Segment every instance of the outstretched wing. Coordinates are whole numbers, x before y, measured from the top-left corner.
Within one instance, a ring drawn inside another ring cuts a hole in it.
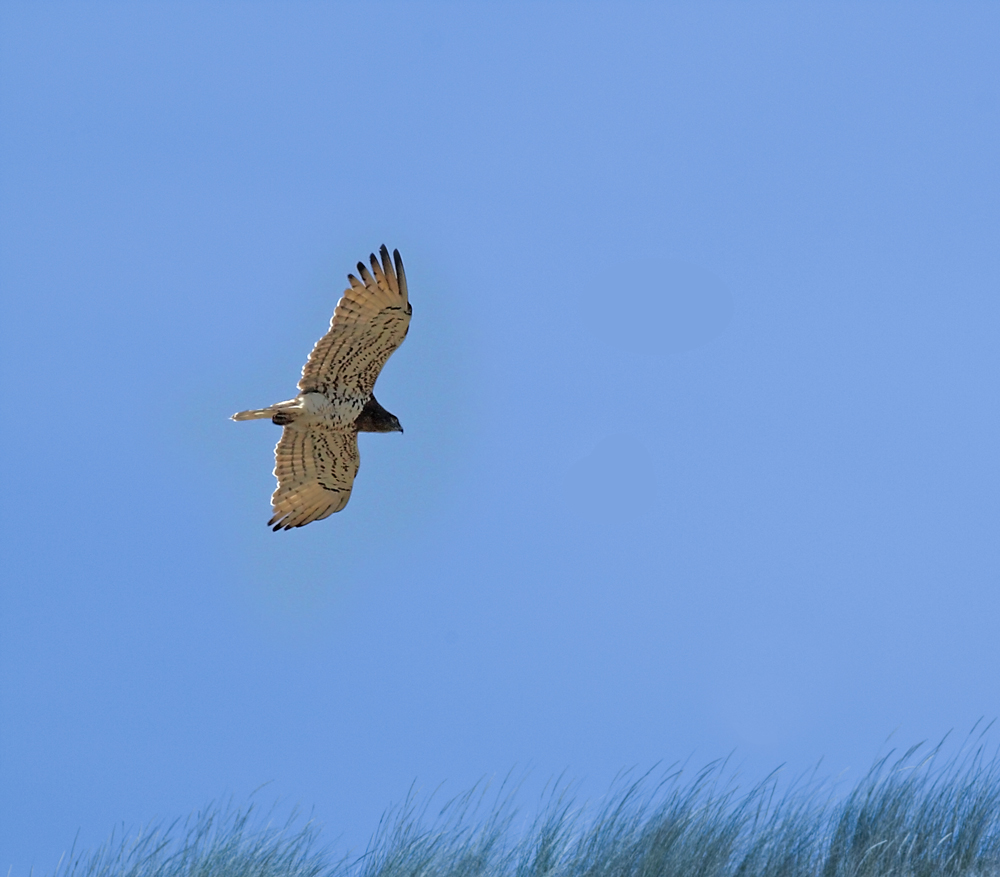
[[[359,261],[358,268],[362,280],[348,274],[350,285],[338,303],[328,332],[317,342],[306,363],[298,387],[302,392],[317,391],[328,394],[331,390],[366,396],[372,393],[376,379],[388,358],[402,343],[407,333],[412,310],[409,303],[405,274],[398,250],[393,252],[394,268],[385,245],[380,248],[381,266],[375,255],[371,255],[371,272]]]
[[[273,516],[268,523],[274,530],[300,527],[342,510],[348,502],[360,461],[356,432],[337,430],[321,424],[300,428],[293,424],[285,427],[275,450],[276,464],[274,473],[278,480],[278,486],[272,497]]]

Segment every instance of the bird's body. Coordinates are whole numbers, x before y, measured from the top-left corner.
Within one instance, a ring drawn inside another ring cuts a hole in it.
[[[367,400],[357,395],[335,394],[328,395],[319,391],[302,392],[293,399],[275,404],[267,408],[240,412],[231,418],[238,421],[244,420],[269,418],[277,425],[283,426],[296,424],[302,428],[322,423],[334,429],[350,429],[365,406]]]
[[[299,527],[342,510],[348,502],[360,461],[357,444],[357,432],[403,432],[398,419],[379,405],[372,391],[381,368],[407,335],[411,313],[405,275],[398,251],[393,251],[394,266],[384,245],[380,251],[381,263],[371,254],[372,272],[358,262],[361,279],[348,275],[351,284],[337,305],[329,331],[317,342],[304,367],[297,397],[263,408],[233,414],[233,420],[270,419],[284,430],[275,451],[278,486],[272,497],[273,515],[269,523],[275,530]]]

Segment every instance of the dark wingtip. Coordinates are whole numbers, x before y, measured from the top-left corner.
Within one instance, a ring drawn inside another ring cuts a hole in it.
[[[402,276],[405,284],[405,273],[401,256],[397,248],[393,252],[394,263],[397,276]]]

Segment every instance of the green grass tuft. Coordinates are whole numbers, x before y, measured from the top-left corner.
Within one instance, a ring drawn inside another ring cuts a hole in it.
[[[946,760],[939,746],[923,757],[917,746],[894,760],[884,756],[846,795],[812,777],[783,786],[778,773],[743,792],[723,761],[690,776],[679,768],[654,781],[650,774],[635,781],[621,780],[598,807],[577,806],[566,788],[556,783],[534,817],[524,817],[515,802],[518,790],[508,780],[493,794],[486,784],[433,809],[433,795],[421,805],[415,794],[384,817],[363,855],[335,860],[319,846],[315,824],[289,822],[277,828],[257,818],[253,808],[211,808],[182,823],[151,827],[109,842],[97,852],[64,860],[53,877],[486,877],[891,877],[983,877],[1000,874],[1000,780],[997,755],[987,759],[982,748],[965,748]]]

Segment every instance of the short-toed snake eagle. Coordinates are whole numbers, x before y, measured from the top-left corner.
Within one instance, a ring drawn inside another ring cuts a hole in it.
[[[304,367],[296,398],[259,409],[239,412],[231,418],[236,421],[269,418],[284,429],[275,451],[278,486],[272,497],[273,516],[268,523],[275,530],[300,527],[342,510],[347,505],[360,461],[357,440],[357,432],[403,432],[398,419],[379,405],[372,392],[383,365],[406,337],[412,312],[400,253],[394,250],[392,262],[384,245],[380,248],[381,262],[371,254],[371,273],[361,261],[357,266],[361,279],[349,274],[350,285],[336,306],[329,330],[315,345]]]

